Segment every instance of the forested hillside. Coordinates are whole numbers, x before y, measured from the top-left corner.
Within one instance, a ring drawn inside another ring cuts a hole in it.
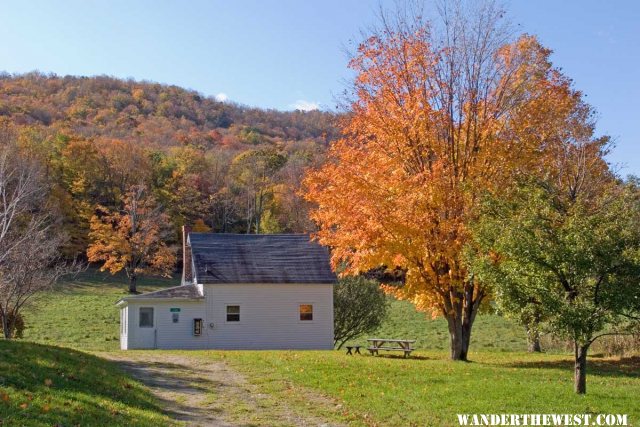
[[[284,112],[251,108],[217,101],[201,94],[174,86],[105,77],[64,77],[32,73],[23,75],[0,74],[0,119],[4,138],[18,139],[21,145],[42,162],[52,189],[51,203],[60,211],[63,225],[71,239],[66,249],[69,255],[83,254],[89,242],[89,224],[97,209],[117,210],[121,208],[123,198],[132,186],[144,185],[158,204],[169,216],[173,231],[170,240],[177,241],[179,227],[185,224],[221,232],[300,232],[310,230],[305,202],[296,194],[304,169],[321,162],[328,142],[337,137],[337,114],[325,112]]]

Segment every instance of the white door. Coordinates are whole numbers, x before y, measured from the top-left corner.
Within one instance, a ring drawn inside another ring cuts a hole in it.
[[[157,342],[157,332],[156,328],[157,320],[155,307],[149,306],[142,306],[138,308],[137,336],[138,348],[145,348],[149,349],[156,348]]]

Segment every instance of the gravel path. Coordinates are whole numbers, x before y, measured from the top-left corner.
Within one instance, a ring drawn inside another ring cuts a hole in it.
[[[159,400],[170,417],[189,426],[217,426],[221,427],[244,426],[338,426],[309,414],[294,410],[285,402],[260,393],[258,387],[248,382],[244,376],[232,369],[225,362],[156,351],[147,352],[129,352],[105,353],[101,355],[118,363],[134,378],[146,385]],[[305,391],[309,401],[316,405],[333,405],[326,397]]]

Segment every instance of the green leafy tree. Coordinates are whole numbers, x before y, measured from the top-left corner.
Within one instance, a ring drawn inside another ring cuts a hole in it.
[[[492,285],[498,302],[503,310],[525,319],[533,314],[552,332],[573,341],[575,352],[575,392],[586,393],[586,375],[587,353],[591,344],[598,338],[604,335],[627,333],[632,325],[625,321],[637,316],[640,288],[637,281],[640,276],[640,211],[638,187],[633,182],[623,186],[607,179],[593,180],[585,173],[577,180],[572,181],[580,185],[561,186],[558,182],[527,180],[517,187],[507,199],[490,198],[485,204],[483,214],[474,231],[478,251],[473,258],[473,272]]]
[[[234,184],[238,190],[239,197],[244,200],[245,206],[247,234],[254,232],[258,235],[262,230],[263,216],[273,200],[276,183],[276,173],[287,163],[287,157],[276,149],[267,148],[246,151],[238,155],[233,161],[231,167],[231,173],[234,179]]]
[[[386,317],[388,305],[385,294],[380,288],[378,282],[358,276],[342,278],[334,288],[334,344],[340,349],[348,341],[366,333],[374,331],[380,326]]]

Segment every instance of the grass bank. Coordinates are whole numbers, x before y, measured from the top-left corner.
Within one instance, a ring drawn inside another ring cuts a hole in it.
[[[41,426],[68,425],[95,426],[99,425],[122,426],[147,426],[172,425],[171,421],[165,417],[153,396],[137,382],[130,379],[114,364],[89,354],[69,349],[23,342],[0,341],[0,423],[4,426]]]

